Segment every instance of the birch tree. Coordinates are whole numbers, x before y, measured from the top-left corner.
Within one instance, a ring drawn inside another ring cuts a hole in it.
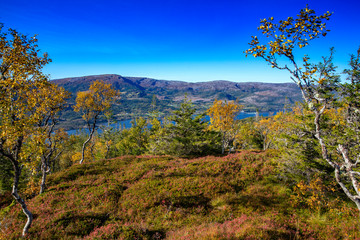
[[[31,157],[37,153],[25,150],[24,146],[30,142],[33,136],[37,135],[40,129],[38,123],[46,118],[51,102],[55,103],[58,99],[56,94],[52,90],[56,87],[49,82],[47,76],[42,73],[42,68],[51,61],[46,53],[41,54],[37,44],[37,37],[29,37],[20,33],[13,29],[6,29],[0,23],[0,153],[6,161],[10,162],[13,168],[12,196],[18,202],[26,216],[27,220],[22,232],[23,237],[27,234],[33,220],[33,216],[31,212],[27,207],[25,200],[19,195],[19,181],[23,170],[32,168],[38,164],[37,159]]]
[[[85,150],[87,145],[91,140],[95,132],[96,126],[97,123],[101,114],[105,113],[109,110],[111,106],[115,101],[120,94],[117,90],[112,89],[111,84],[107,84],[101,81],[93,82],[88,91],[78,92],[76,99],[76,104],[73,109],[77,112],[82,112],[83,114],[82,116],[86,123],[89,132],[88,137],[83,144],[82,149],[82,156],[80,162],[81,165],[84,161],[85,155]]]
[[[313,135],[320,146],[322,157],[332,168],[337,182],[349,199],[353,201],[360,211],[359,169],[360,157],[358,144],[359,138],[359,102],[360,98],[359,93],[360,86],[359,77],[359,53],[351,58],[350,69],[345,71],[349,79],[349,83],[345,84],[340,83],[336,68],[332,62],[334,52],[331,48],[329,57],[323,57],[321,62],[316,64],[310,62],[310,58],[306,54],[300,62],[295,56],[294,50],[308,46],[312,40],[326,36],[329,31],[326,27],[326,22],[332,14],[328,12],[318,16],[315,11],[306,7],[295,18],[291,17],[275,22],[273,17],[261,20],[259,28],[263,36],[262,40],[254,35],[245,54],[264,59],[272,68],[288,71],[293,81],[299,86],[306,106],[313,114],[313,120],[314,128]],[[327,110],[340,106],[346,107],[347,111],[345,124],[336,124],[328,131],[329,123],[324,116]]]
[[[244,107],[233,101],[223,101],[215,99],[213,104],[207,111],[210,117],[210,121],[209,130],[215,130],[221,132],[222,138],[222,155],[225,151],[225,148],[229,146],[231,140],[235,138],[236,133],[231,131],[235,130],[234,129],[234,124],[237,113]]]

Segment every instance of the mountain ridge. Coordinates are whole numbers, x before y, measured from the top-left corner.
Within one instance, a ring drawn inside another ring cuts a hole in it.
[[[291,82],[281,83],[254,82],[237,82],[226,80],[213,80],[197,82],[191,82],[176,80],[167,80],[159,79],[144,77],[133,77],[125,76],[114,74],[102,74],[100,75],[93,75],[77,77],[72,77],[56,79],[50,80],[60,85],[77,82],[81,81],[90,82],[97,80],[101,80],[109,83],[113,83],[121,81],[119,82],[127,83],[143,87],[151,87],[149,86],[160,87],[168,86],[175,87],[188,87],[190,86],[198,88],[200,86],[213,86],[215,84],[229,85],[234,86],[240,89],[245,86],[251,85],[256,86],[266,85],[291,86],[296,86],[296,84]]]
[[[275,93],[284,93],[288,92],[288,98],[296,98],[298,101],[300,96],[300,91],[295,83],[275,83],[253,82],[235,82],[224,80],[215,80],[203,82],[190,82],[170,80],[161,80],[144,77],[129,77],[113,74],[105,74],[101,75],[94,75],[88,76],[57,79],[51,81],[63,87],[71,92],[83,91],[87,89],[93,81],[100,80],[112,84],[115,89],[120,90],[127,90],[126,88],[133,90],[143,91],[147,93],[156,94],[156,91],[160,91],[159,94],[171,90],[177,91],[181,94],[185,90],[189,95],[196,94],[201,94],[200,91],[205,91],[247,92],[265,96],[266,91],[271,91]],[[216,98],[213,96],[208,96],[210,101]],[[275,96],[281,97],[281,95],[277,94]],[[240,102],[243,99],[239,99]],[[259,92],[264,92],[260,94]],[[219,98],[223,99],[224,97]]]
[[[133,119],[140,116],[144,117],[148,116],[151,111],[158,111],[161,116],[167,116],[174,110],[178,108],[182,100],[186,97],[194,102],[199,112],[204,111],[209,108],[215,99],[224,100],[236,100],[243,106],[245,111],[277,111],[283,109],[285,105],[289,105],[301,100],[301,95],[300,91],[295,83],[274,83],[252,82],[235,82],[224,80],[216,80],[205,82],[191,82],[167,80],[161,80],[144,77],[129,77],[113,74],[104,74],[79,77],[73,77],[50,80],[54,83],[64,88],[73,94],[69,102],[70,106],[62,116],[63,122],[70,121],[77,121],[79,125],[81,121],[81,115],[73,112],[71,107],[75,102],[76,93],[80,91],[86,91],[94,80],[100,80],[112,84],[113,88],[121,92],[121,98],[120,103],[112,107],[115,120]],[[155,96],[156,98],[156,108],[152,104]]]

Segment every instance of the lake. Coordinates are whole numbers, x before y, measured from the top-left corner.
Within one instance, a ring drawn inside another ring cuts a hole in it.
[[[110,125],[111,127],[119,129],[120,127],[125,128],[131,128],[132,124],[132,119],[127,120],[119,121],[120,122],[116,123]],[[238,120],[256,116],[256,112],[240,112],[236,117],[235,119]],[[259,112],[259,116],[267,117],[268,116],[276,114],[276,112]],[[69,130],[66,132],[70,135],[77,134],[77,133],[79,129],[74,129],[76,130]],[[209,116],[206,116],[206,120],[210,120]],[[97,128],[99,129],[97,131],[101,133],[101,128],[100,130],[98,126]],[[105,124],[99,124],[99,126],[103,125]],[[87,128],[86,131],[88,132]]]

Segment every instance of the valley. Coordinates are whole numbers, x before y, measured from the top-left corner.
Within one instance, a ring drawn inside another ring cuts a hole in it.
[[[212,104],[215,99],[222,100],[236,100],[244,107],[244,112],[254,112],[257,110],[261,112],[273,112],[284,109],[284,105],[290,105],[301,100],[301,94],[295,83],[271,83],[249,82],[241,83],[226,81],[192,82],[158,80],[149,78],[131,77],[124,77],[119,75],[109,74],[104,75],[99,75],[60,79],[52,80],[52,82],[64,88],[72,94],[67,108],[61,114],[60,126],[68,130],[77,128],[84,124],[80,114],[74,112],[72,108],[77,92],[82,91],[86,91],[94,80],[100,80],[106,83],[111,83],[113,88],[121,92],[121,95],[118,103],[112,106],[113,120],[118,121],[133,119],[140,117],[149,117],[151,112],[156,111],[159,116],[168,116],[171,112],[179,107],[185,96],[194,102],[199,113],[207,110]],[[106,122],[105,117],[101,121]]]

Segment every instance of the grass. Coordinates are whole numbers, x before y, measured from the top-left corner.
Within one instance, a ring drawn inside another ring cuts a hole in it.
[[[28,238],[33,239],[245,239],[360,239],[358,214],[353,205],[341,202],[317,213],[309,206],[297,207],[290,199],[293,195],[292,189],[276,179],[276,165],[270,160],[273,156],[272,152],[250,151],[243,152],[222,157],[207,157],[192,159],[184,159],[169,157],[145,156],[130,156],[104,160],[72,166],[68,170],[49,176],[49,187],[44,194],[28,200],[28,206],[35,216]],[[7,213],[2,215],[0,239],[19,239],[25,219],[18,205],[0,210]]]

